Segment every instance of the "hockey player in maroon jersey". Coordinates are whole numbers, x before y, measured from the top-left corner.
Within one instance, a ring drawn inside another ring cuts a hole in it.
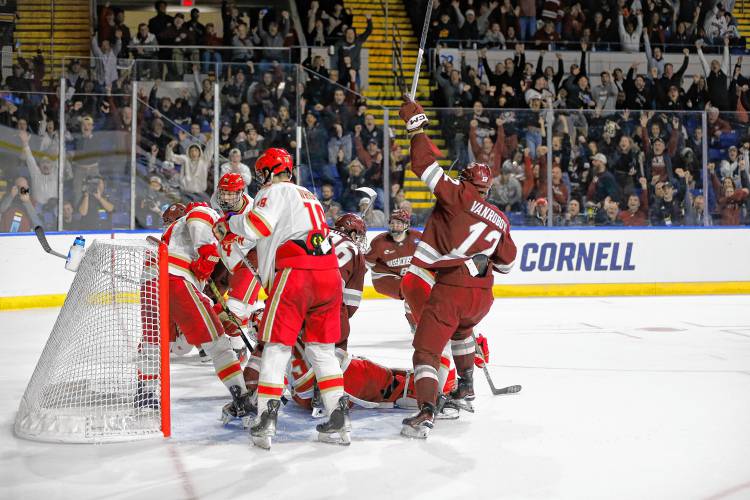
[[[404,299],[401,289],[402,279],[406,273],[419,240],[423,234],[419,231],[409,228],[410,218],[406,210],[398,209],[392,212],[389,221],[389,231],[376,236],[370,244],[370,249],[365,256],[368,268],[370,269],[374,288],[379,293],[398,300]],[[417,327],[410,309],[408,303],[405,301],[406,317],[413,331]]]
[[[437,199],[411,264],[436,273],[436,282],[419,320],[413,343],[414,349],[413,359],[417,399],[420,410],[417,414],[403,421],[402,434],[409,437],[426,438],[432,428],[438,402],[438,370],[441,352],[449,339],[459,378],[457,388],[450,394],[453,400],[473,399],[473,373],[475,346],[471,331],[490,310],[492,303],[493,270],[503,273],[509,272],[516,257],[516,247],[510,236],[510,226],[506,216],[486,199],[492,180],[491,169],[486,165],[473,163],[463,169],[457,181],[446,175],[437,162],[440,153],[423,130],[428,121],[421,106],[406,99],[399,112],[411,138],[410,153],[412,170],[427,186]]]
[[[359,307],[361,301],[366,269],[365,259],[363,253],[366,246],[366,226],[364,220],[358,215],[349,213],[341,216],[336,219],[331,236],[335,249],[343,284],[343,302],[341,306],[341,336],[336,344],[337,348],[346,350],[350,331],[349,321]]]

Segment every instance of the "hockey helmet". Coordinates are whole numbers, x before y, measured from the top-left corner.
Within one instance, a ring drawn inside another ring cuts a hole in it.
[[[366,224],[360,216],[352,213],[348,213],[342,215],[335,220],[334,227],[335,230],[351,238],[360,249],[364,250],[366,247]]]
[[[409,227],[410,223],[410,215],[406,210],[402,209],[398,209],[393,211],[392,210],[389,220],[389,231],[391,235],[395,237],[400,235],[404,233]]]
[[[197,207],[203,207],[210,208],[209,204],[205,202],[192,202],[188,203],[185,209],[185,214],[187,214]]]
[[[165,210],[162,215],[162,219],[164,226],[168,226],[178,219],[184,216],[187,211],[186,206],[181,203],[174,203]]]
[[[284,148],[269,148],[256,160],[255,169],[263,180],[263,185],[267,184],[272,180],[273,176],[282,173],[287,173],[291,176],[293,173],[293,163],[291,155]]]
[[[466,181],[474,185],[481,194],[486,196],[492,183],[492,173],[490,167],[484,164],[473,162],[460,172],[459,179],[462,181]]]
[[[245,189],[245,183],[241,175],[237,173],[225,173],[219,180],[217,192],[217,202],[222,211],[227,212],[234,211],[238,211],[242,203],[242,195]]]

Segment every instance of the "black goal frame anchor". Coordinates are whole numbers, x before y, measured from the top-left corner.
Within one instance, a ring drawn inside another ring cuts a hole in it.
[[[475,343],[475,352],[480,356],[483,361],[483,365],[482,368],[493,395],[501,395],[514,394],[519,392],[523,389],[521,385],[515,385],[504,387],[499,389],[495,387],[487,367],[487,361],[482,350],[478,344],[474,332],[471,333],[472,337]]]

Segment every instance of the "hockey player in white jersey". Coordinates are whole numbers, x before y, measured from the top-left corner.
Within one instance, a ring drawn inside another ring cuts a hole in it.
[[[228,297],[226,302],[229,313],[225,312],[220,304],[215,305],[215,309],[236,352],[244,352],[245,345],[239,334],[239,325],[247,325],[251,315],[263,305],[257,300],[261,288],[255,269],[246,265],[245,261],[257,260],[255,252],[255,240],[237,237],[225,239],[218,248],[224,267],[231,273],[228,280],[227,293]],[[253,199],[245,193],[245,182],[239,173],[225,173],[220,179],[216,191],[212,197],[211,204],[226,215],[247,214],[253,207]]]
[[[185,214],[170,225],[162,235],[162,241],[168,246],[169,258],[169,301],[170,323],[181,331],[189,343],[204,350],[211,358],[217,375],[230,391],[233,401],[225,407],[224,414],[246,418],[244,423],[249,423],[249,413],[254,409],[246,389],[240,365],[219,319],[213,309],[213,303],[202,291],[215,266],[220,260],[216,240],[212,231],[213,225],[221,216],[205,204],[193,203],[187,206]]]
[[[291,182],[293,169],[292,157],[284,149],[270,148],[256,161],[255,167],[263,182],[263,186],[256,196],[254,208],[248,214],[227,217],[215,225],[214,231],[221,242],[236,235],[257,241],[259,272],[263,287],[270,292],[259,332],[260,340],[265,342],[258,385],[258,417],[251,431],[253,444],[269,449],[276,430],[276,424],[284,382],[284,376],[290,357],[292,348],[301,330],[306,354],[313,367],[329,420],[316,427],[320,441],[350,444],[349,402],[343,391],[343,375],[334,350],[334,344],[340,336],[339,310],[343,299],[341,277],[322,206],[308,190]]]

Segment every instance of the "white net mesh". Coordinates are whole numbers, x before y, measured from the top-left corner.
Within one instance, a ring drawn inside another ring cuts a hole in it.
[[[44,441],[83,442],[125,441],[161,435],[161,430],[159,269],[158,246],[142,240],[96,240],[86,253],[20,404],[15,423],[15,431],[18,436]]]

